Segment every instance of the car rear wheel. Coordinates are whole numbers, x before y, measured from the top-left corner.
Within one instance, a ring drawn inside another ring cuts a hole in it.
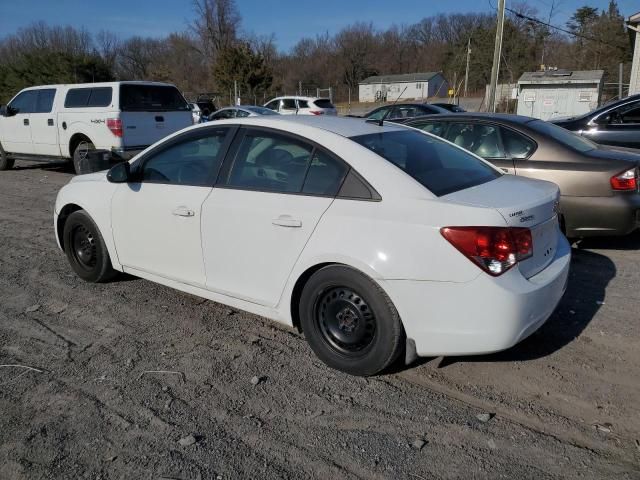
[[[384,370],[396,360],[401,352],[404,339],[404,333],[399,315],[388,296],[374,281],[352,268],[338,265],[331,265],[318,270],[306,283],[301,296],[299,311],[302,329],[309,344],[318,357],[329,366],[350,374],[366,376],[376,374]]]
[[[6,153],[2,147],[0,144],[0,171],[8,170],[14,167],[14,159],[11,159],[7,157]]]
[[[86,159],[90,151],[95,149],[94,144],[90,140],[83,138],[78,143],[75,147],[73,154],[73,161],[74,169],[76,174],[80,174],[82,170],[82,164]]]
[[[95,223],[85,211],[80,210],[71,214],[65,222],[63,236],[64,250],[73,269],[83,280],[93,283],[98,283],[107,281],[114,277],[117,271],[113,270],[105,243]]]

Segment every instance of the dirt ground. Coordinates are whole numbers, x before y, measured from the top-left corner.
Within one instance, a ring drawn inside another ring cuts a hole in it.
[[[289,478],[342,479],[546,478],[640,479],[640,236],[584,242],[575,248],[569,289],[558,309],[540,332],[503,354],[469,358],[422,359],[418,364],[370,379],[355,378],[328,369],[316,359],[302,336],[261,318],[128,276],[106,285],[89,285],[76,278],[53,240],[52,212],[56,191],[72,177],[65,165],[44,166],[18,162],[14,170],[0,173],[0,479],[236,479]],[[37,371],[8,365],[30,366]]]

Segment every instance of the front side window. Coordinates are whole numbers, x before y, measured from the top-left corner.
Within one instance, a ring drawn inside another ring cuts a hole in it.
[[[484,158],[505,158],[504,152],[500,144],[500,140],[497,126],[484,124],[462,123],[453,123],[447,132],[446,139],[459,146],[476,154]]]
[[[22,114],[31,113],[34,111],[37,98],[37,91],[31,90],[20,93],[10,104],[11,109],[17,114],[22,113]]]
[[[454,147],[435,137],[426,135],[415,131],[408,130],[404,131],[388,131],[351,137],[352,140],[365,147],[395,165],[420,183],[436,196],[441,196],[488,182],[502,176],[499,172],[484,162],[464,151]]]
[[[38,95],[36,104],[35,113],[49,113],[52,111],[56,90],[54,89],[42,89],[38,91]]]
[[[531,140],[523,135],[507,128],[501,127],[502,139],[505,151],[508,157],[515,159],[524,159],[529,157],[533,153],[536,148],[536,144]]]
[[[138,175],[143,182],[179,185],[204,186],[212,186],[223,159],[223,147],[229,128],[221,128],[212,131],[208,130],[205,136],[187,140],[174,144],[144,160]]]
[[[297,193],[301,191],[311,158],[313,148],[309,145],[296,139],[281,135],[262,132],[248,132],[243,137],[227,180],[226,185],[242,188],[287,193]]]

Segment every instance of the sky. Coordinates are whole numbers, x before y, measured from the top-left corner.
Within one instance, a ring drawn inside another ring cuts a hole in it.
[[[451,3],[438,0],[325,0],[320,1],[296,0],[235,0],[241,16],[243,31],[263,35],[275,34],[278,50],[287,51],[303,37],[312,37],[327,32],[331,34],[356,21],[371,22],[377,29],[383,29],[395,24],[412,24],[424,17],[445,13],[491,12],[498,0],[457,0]],[[110,30],[125,38],[133,35],[159,37],[174,31],[187,30],[194,17],[192,0],[0,0],[0,37],[13,33],[18,29],[36,21],[43,20],[51,25],[69,25],[86,28],[91,32]],[[562,27],[577,8],[584,5],[605,9],[609,0],[555,0],[557,8],[551,23]],[[640,0],[618,0],[618,4],[623,15],[628,16],[640,11]],[[539,18],[547,18],[552,0],[527,0],[528,5],[537,8]],[[507,7],[516,5],[514,0],[507,0]]]

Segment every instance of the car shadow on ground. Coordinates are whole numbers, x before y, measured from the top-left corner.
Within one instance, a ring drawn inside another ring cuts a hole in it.
[[[636,250],[640,249],[640,230],[636,230],[636,231],[626,236],[612,237],[596,237],[584,239],[579,241],[574,245],[577,249],[606,250]]]
[[[60,161],[42,162],[27,162],[17,161],[12,169],[17,171],[26,170],[34,170],[38,169],[40,170],[74,174],[73,162],[65,160]]]
[[[606,287],[616,274],[616,266],[607,256],[573,247],[569,283],[563,298],[553,314],[541,328],[529,337],[506,351],[484,355],[452,357],[443,357],[437,367],[444,368],[455,363],[472,362],[505,362],[535,360],[550,355],[577,339],[594,317],[604,301]],[[432,358],[422,358],[408,368],[419,366],[432,360]]]

